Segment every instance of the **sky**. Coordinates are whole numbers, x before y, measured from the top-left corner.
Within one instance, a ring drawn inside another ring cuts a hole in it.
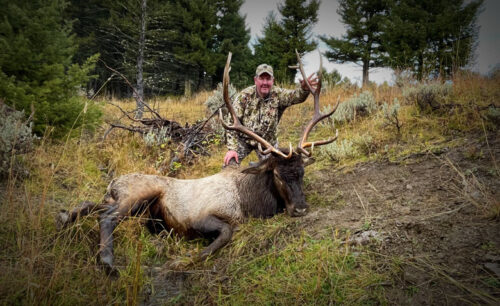
[[[500,11],[500,0],[485,0],[477,22],[480,27],[479,32],[479,41],[474,62],[471,69],[485,75],[496,65],[500,63],[500,18],[497,16]],[[246,16],[246,23],[251,31],[251,39],[250,44],[255,43],[257,37],[262,36],[262,30],[265,19],[272,9],[278,16],[277,4],[285,1],[281,0],[246,0],[240,9],[240,13]],[[345,33],[345,26],[340,22],[340,17],[337,13],[338,4],[338,0],[322,0],[319,11],[318,22],[313,28],[313,36],[322,35],[331,36],[339,38]],[[355,81],[360,84],[362,79],[362,70],[360,66],[351,63],[341,64],[331,63],[323,56],[323,66],[329,71],[336,68],[342,76],[347,76],[351,81]],[[380,84],[387,80],[390,84],[393,80],[392,70],[383,68],[370,69],[369,80]],[[318,52],[310,52],[304,57],[303,61],[307,75],[319,69],[319,56]],[[327,49],[325,44],[320,40],[315,38],[319,43],[318,47],[321,52],[325,52]]]

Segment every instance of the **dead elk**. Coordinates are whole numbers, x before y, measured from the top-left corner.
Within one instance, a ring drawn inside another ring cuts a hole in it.
[[[235,226],[249,217],[267,218],[285,210],[292,217],[305,215],[308,207],[303,190],[304,167],[308,164],[307,159],[311,155],[306,148],[333,142],[337,137],[323,141],[307,142],[307,137],[313,126],[333,113],[323,114],[319,113],[319,96],[321,88],[321,75],[316,89],[309,86],[314,97],[315,113],[305,129],[298,146],[295,150],[289,149],[278,149],[241,124],[232,107],[228,95],[230,52],[225,69],[223,83],[224,101],[233,118],[233,125],[223,124],[226,129],[233,129],[250,136],[258,142],[261,153],[270,154],[256,165],[243,169],[231,166],[214,175],[199,179],[183,180],[167,177],[134,173],[121,176],[113,180],[109,185],[102,203],[85,202],[79,207],[70,212],[62,211],[58,216],[59,227],[66,227],[79,217],[98,210],[100,214],[100,245],[99,249],[100,261],[106,269],[113,269],[113,232],[118,223],[130,216],[147,216],[147,227],[153,231],[160,229],[172,230],[189,238],[200,237],[216,238],[198,255],[202,260],[230,241]],[[298,53],[297,54],[300,69],[307,82]],[[262,144],[266,150],[261,149]]]

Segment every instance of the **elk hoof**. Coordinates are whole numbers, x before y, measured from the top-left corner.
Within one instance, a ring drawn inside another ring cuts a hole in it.
[[[59,231],[65,228],[68,223],[69,217],[69,212],[66,210],[62,210],[56,215],[55,219],[56,223],[56,229]]]
[[[119,275],[118,271],[113,265],[113,257],[111,256],[100,256],[100,265],[107,275],[115,277]]]

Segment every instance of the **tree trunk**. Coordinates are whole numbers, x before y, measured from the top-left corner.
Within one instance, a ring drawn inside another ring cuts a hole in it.
[[[146,13],[147,5],[146,0],[142,0],[141,5],[141,25],[139,41],[139,50],[137,60],[137,89],[135,95],[137,109],[136,110],[136,118],[140,119],[142,118],[144,105],[143,103],[144,99],[144,93],[143,70],[144,53],[145,43],[146,19]]]
[[[369,59],[363,61],[363,72],[362,85],[363,87],[367,85],[368,85],[369,81]]]

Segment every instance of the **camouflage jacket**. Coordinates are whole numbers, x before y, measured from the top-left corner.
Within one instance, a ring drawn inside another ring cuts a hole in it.
[[[255,85],[242,90],[236,97],[232,103],[237,116],[242,124],[255,132],[273,145],[277,142],[276,133],[278,124],[285,109],[291,105],[304,102],[309,95],[309,91],[305,91],[301,88],[293,90],[285,89],[277,87],[273,87],[267,98],[260,98],[256,91]],[[256,142],[244,134],[234,131],[228,131],[228,140],[227,145],[228,149],[237,151],[238,145],[238,137],[246,143],[254,147],[256,146]],[[227,123],[233,120],[226,120]]]

